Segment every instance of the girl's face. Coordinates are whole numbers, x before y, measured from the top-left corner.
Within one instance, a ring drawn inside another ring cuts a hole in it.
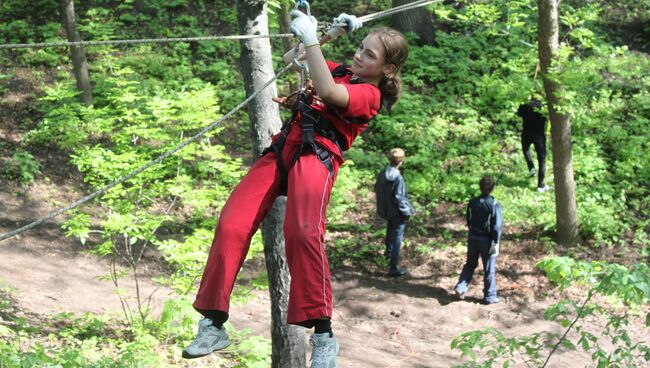
[[[377,35],[372,34],[365,37],[358,49],[356,50],[351,68],[352,72],[366,82],[377,85],[384,75],[392,73],[395,69],[395,64],[385,64],[384,47],[380,39]]]

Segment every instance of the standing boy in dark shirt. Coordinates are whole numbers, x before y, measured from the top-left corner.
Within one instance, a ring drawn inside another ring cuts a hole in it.
[[[522,147],[530,175],[535,176],[535,169],[530,148],[531,144],[534,146],[537,157],[539,171],[538,176],[537,190],[542,193],[548,191],[549,187],[544,184],[546,168],[545,161],[547,152],[546,147],[545,128],[546,130],[546,118],[541,114],[540,110],[542,106],[541,101],[537,99],[532,99],[529,103],[520,105],[517,112],[518,116],[522,117],[523,123],[523,129],[521,139]]]
[[[375,187],[378,214],[383,218],[387,220],[387,230],[385,243],[386,247],[385,255],[390,258],[389,276],[394,277],[399,277],[406,274],[406,269],[399,267],[400,255],[400,250],[405,228],[405,223],[413,214],[413,209],[407,198],[407,191],[405,182],[400,172],[399,168],[402,164],[406,155],[403,150],[399,148],[395,148],[390,151],[388,157],[390,164],[378,174]]]
[[[499,253],[499,243],[501,235],[502,219],[501,207],[491,195],[495,185],[494,179],[490,176],[484,176],[479,183],[481,195],[470,200],[467,209],[468,242],[467,259],[454,290],[462,300],[468,290],[474,271],[478,265],[479,255],[481,258],[484,270],[484,303],[489,304],[498,303],[496,280],[496,259]]]

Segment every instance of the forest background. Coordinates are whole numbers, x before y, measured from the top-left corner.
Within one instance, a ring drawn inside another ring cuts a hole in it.
[[[329,208],[329,256],[333,268],[354,268],[370,273],[386,267],[381,255],[383,227],[373,212],[372,186],[376,174],[386,163],[384,152],[393,147],[404,147],[408,158],[403,170],[417,215],[410,223],[405,246],[414,263],[441,250],[463,247],[463,232],[435,231],[432,223],[441,212],[462,217],[465,202],[477,192],[477,180],[486,173],[497,177],[495,196],[503,206],[510,247],[502,252],[527,252],[517,244],[534,237],[538,253],[550,256],[536,266],[561,287],[580,286],[588,295],[603,294],[614,309],[572,301],[559,305],[548,314],[568,328],[573,315],[597,314],[611,322],[617,332],[601,350],[598,337],[583,335],[580,344],[599,362],[637,363],[650,358],[646,344],[621,337],[630,314],[650,322],[647,312],[650,289],[648,219],[650,119],[650,1],[562,1],[560,5],[560,69],[556,76],[563,86],[563,110],[572,117],[574,170],[581,243],[570,248],[554,242],[555,212],[553,193],[539,194],[528,176],[519,141],[521,123],[514,112],[533,95],[544,97],[538,69],[536,1],[449,1],[427,6],[436,33],[429,45],[410,33],[411,55],[403,73],[406,91],[392,113],[379,115],[346,155],[346,164],[341,168]],[[228,41],[86,47],[94,98],[92,108],[79,101],[67,48],[1,49],[0,83],[2,127],[0,139],[0,179],[4,190],[26,195],[34,183],[48,180],[48,157],[57,156],[60,164],[83,182],[80,195],[98,189],[165,152],[227,112],[245,98],[239,64],[239,43]],[[58,315],[52,325],[33,326],[11,313],[0,313],[0,366],[154,366],[173,363],[173,357],[193,336],[196,317],[189,304],[205,260],[220,207],[253,160],[249,118],[244,110],[169,159],[110,191],[90,206],[71,211],[60,225],[67,236],[79,239],[85,250],[108,258],[112,266],[108,281],[138,283],[142,263],[156,261],[162,269],[159,282],[174,291],[160,313],[152,313],[144,295],[134,300],[115,289],[124,306],[121,322],[98,315]],[[78,28],[83,40],[100,40],[238,34],[236,6],[229,1],[177,0],[116,1],[91,0],[75,3]],[[56,2],[7,0],[0,5],[0,44],[62,41],[66,40]],[[450,343],[469,361],[486,361],[521,348],[536,363],[552,341],[510,340],[498,331],[471,331]],[[240,348],[219,362],[225,366],[269,366],[269,345],[264,339],[242,333]],[[312,2],[312,14],[325,21],[343,12],[362,15],[389,8],[391,1],[343,2],[325,0]],[[328,60],[347,61],[371,24],[361,32],[345,36],[324,47]],[[262,271],[237,286],[243,301],[249,290],[269,287]],[[280,33],[278,18],[288,4],[269,1],[271,33]],[[272,39],[276,71],[281,67],[282,40]],[[289,76],[278,82],[279,94],[288,94],[296,76]],[[260,257],[263,243],[257,234],[248,258]],[[12,290],[4,289],[0,308],[10,308]],[[18,87],[28,91],[19,107],[12,99]],[[490,341],[504,350],[476,355]],[[7,135],[11,121],[13,138]]]

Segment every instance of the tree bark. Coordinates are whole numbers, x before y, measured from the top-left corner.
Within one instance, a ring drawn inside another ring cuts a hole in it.
[[[580,241],[577,212],[575,186],[572,162],[572,141],[571,116],[559,109],[563,102],[560,94],[562,86],[555,75],[559,60],[558,55],[559,44],[558,7],[558,0],[538,0],[539,23],[538,28],[539,57],[551,126],[556,213],[557,241],[561,244],[571,246]]]
[[[272,354],[272,368],[301,367],[306,367],[305,354],[306,350],[304,328],[293,325],[289,325],[285,323],[287,317],[290,279],[286,258],[283,232],[284,218],[286,207],[286,196],[281,196],[276,199],[273,207],[262,225],[267,270],[269,277],[269,287],[271,296],[272,336],[273,347]]]
[[[267,271],[269,279],[272,315],[272,368],[306,366],[304,328],[286,324],[290,277],[287,266],[283,230],[284,215],[286,208],[286,197],[279,197],[262,224]],[[250,102],[248,110],[253,141],[253,152],[256,157],[270,144],[272,135],[280,129],[281,123],[277,104],[270,99],[276,95],[276,86],[272,84]],[[241,40],[241,62],[247,96],[251,95],[274,76],[269,38]],[[265,0],[238,0],[237,5],[239,29],[241,34],[268,34],[268,20]]]
[[[414,32],[420,39],[420,43],[433,46],[435,41],[435,37],[433,23],[430,12],[424,7],[420,7],[414,9],[398,13],[392,16],[392,26],[403,33],[410,32]],[[413,2],[411,0],[392,0],[392,6],[394,7]]]
[[[70,46],[73,65],[73,69],[76,80],[77,89],[81,92],[80,99],[86,106],[91,106],[93,103],[92,89],[88,70],[88,66],[85,51],[83,46]],[[77,42],[81,41],[80,35],[77,31],[73,0],[58,0],[62,18],[62,23],[65,29],[68,42]]]

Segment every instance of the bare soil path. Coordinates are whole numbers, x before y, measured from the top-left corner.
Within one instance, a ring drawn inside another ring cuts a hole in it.
[[[425,262],[415,258],[409,258],[410,250],[406,249],[405,265],[411,269],[410,275],[401,279],[389,278],[382,272],[362,273],[346,268],[332,270],[335,306],[334,328],[341,344],[339,365],[346,368],[389,367],[448,367],[461,362],[459,352],[450,350],[450,341],[462,332],[487,326],[494,327],[511,336],[523,335],[542,330],[561,332],[558,324],[543,320],[544,307],[551,302],[540,295],[545,287],[542,275],[532,270],[530,260],[501,256],[501,271],[498,276],[502,303],[489,306],[480,304],[480,273],[465,301],[458,300],[450,292],[463,260],[462,249],[440,250]],[[120,314],[121,306],[111,283],[99,279],[108,274],[108,265],[105,260],[87,252],[78,241],[67,238],[62,234],[58,222],[54,221],[0,244],[0,283],[11,288],[20,314],[46,315],[65,311],[79,313],[87,312]],[[53,185],[33,185],[25,189],[0,190],[0,232],[9,231],[50,211],[58,202],[72,199],[74,193],[55,194]],[[237,329],[249,327],[257,334],[269,338],[270,304],[267,291],[259,291],[247,303],[233,307],[231,322]],[[553,367],[572,367],[589,365],[590,360],[587,354],[562,351],[554,357]],[[145,295],[157,288],[151,277],[159,274],[159,270],[152,270],[142,285]],[[154,295],[152,305],[160,307],[169,293],[161,288]],[[206,359],[204,364],[209,365],[212,359]]]

